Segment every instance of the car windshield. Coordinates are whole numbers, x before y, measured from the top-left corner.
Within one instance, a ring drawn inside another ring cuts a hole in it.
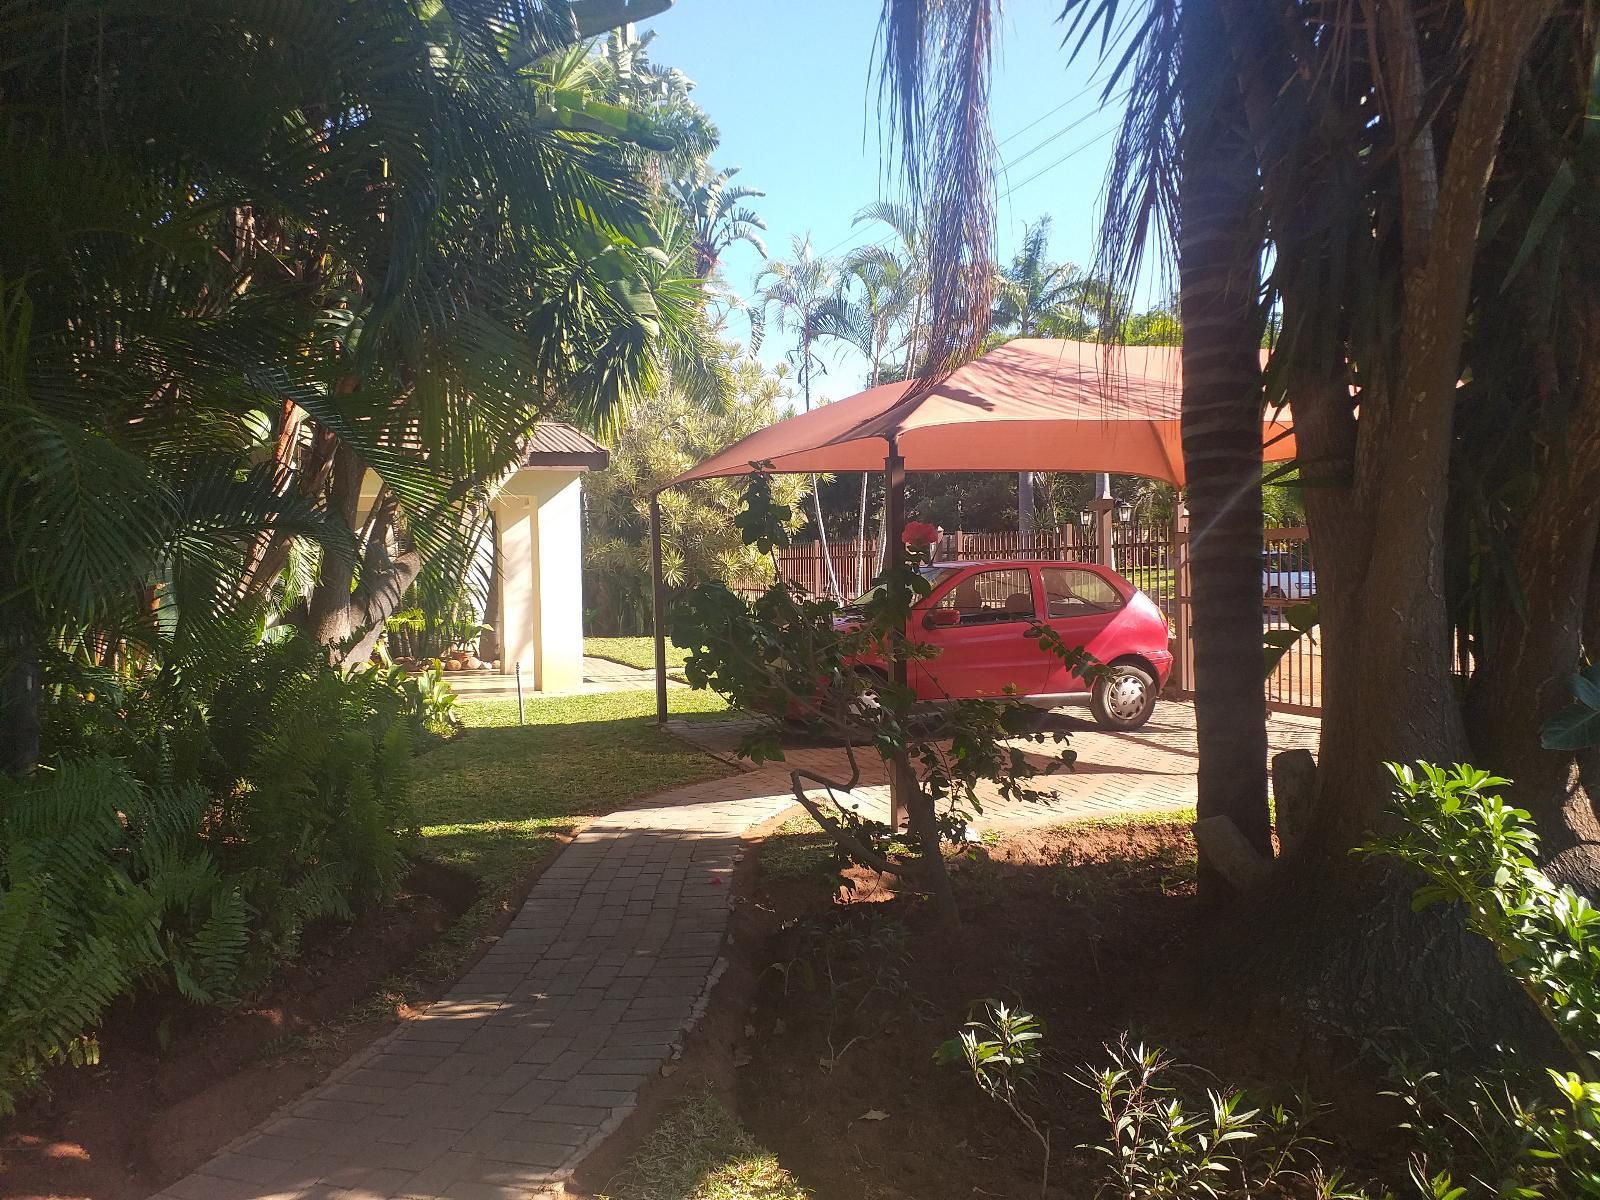
[[[919,575],[929,582],[930,587],[937,587],[940,582],[960,569],[956,567],[926,566],[917,569]],[[844,606],[846,610],[863,610],[869,602],[882,591],[883,585],[878,584]]]

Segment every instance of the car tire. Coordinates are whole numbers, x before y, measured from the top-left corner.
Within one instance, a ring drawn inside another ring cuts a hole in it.
[[[1097,723],[1104,728],[1121,731],[1137,729],[1145,724],[1153,713],[1158,696],[1158,689],[1154,677],[1143,668],[1129,663],[1113,663],[1107,673],[1096,678],[1091,695],[1091,710]]]

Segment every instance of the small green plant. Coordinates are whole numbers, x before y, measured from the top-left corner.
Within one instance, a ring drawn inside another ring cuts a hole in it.
[[[1338,1174],[1325,1174],[1314,1149],[1320,1143],[1304,1134],[1303,1112],[1280,1105],[1254,1105],[1240,1089],[1206,1087],[1198,1103],[1179,1082],[1184,1071],[1159,1048],[1129,1042],[1126,1037],[1107,1049],[1111,1061],[1099,1070],[1083,1069],[1072,1077],[1095,1095],[1107,1132],[1107,1142],[1088,1147],[1109,1161],[1097,1194],[1139,1200],[1218,1200],[1225,1197],[1296,1194],[1330,1197],[1350,1194],[1340,1190]]]
[[[460,721],[454,710],[459,698],[445,676],[441,666],[436,662],[410,681],[414,703],[414,713],[426,731],[446,737],[459,727]]]
[[[1107,1132],[1106,1142],[1077,1147],[1106,1159],[1106,1169],[1093,1181],[1096,1195],[1124,1200],[1218,1200],[1264,1196],[1354,1197],[1340,1188],[1338,1174],[1325,1172],[1316,1154],[1317,1140],[1304,1134],[1305,1111],[1280,1105],[1254,1105],[1240,1089],[1190,1086],[1188,1072],[1159,1049],[1124,1038],[1106,1048],[1110,1062],[1099,1068],[1082,1067],[1066,1077],[1094,1094]],[[1043,1150],[1041,1196],[1048,1191],[1052,1130],[1037,1113],[1036,1085],[1044,1069],[1043,1024],[1027,1010],[992,1000],[983,1002],[980,1013],[935,1052],[940,1064],[962,1065],[984,1094],[1001,1105],[1040,1143]]]
[[[1600,1195],[1600,912],[1571,888],[1558,886],[1537,868],[1538,838],[1529,813],[1506,803],[1497,791],[1510,781],[1465,764],[1448,769],[1421,762],[1414,767],[1389,763],[1394,782],[1393,809],[1402,822],[1398,833],[1360,848],[1358,854],[1391,856],[1421,871],[1429,880],[1413,894],[1416,909],[1443,902],[1461,906],[1469,929],[1485,938],[1569,1052],[1575,1070],[1546,1070],[1544,1099],[1530,1099],[1523,1093],[1531,1083],[1508,1071],[1508,1081],[1475,1081],[1465,1102],[1441,1106],[1449,1123],[1464,1131],[1498,1129],[1515,1151],[1488,1155],[1482,1148],[1496,1140],[1481,1133],[1455,1140],[1452,1156],[1478,1165],[1477,1174],[1492,1174],[1488,1189],[1503,1196]],[[1451,1163],[1434,1170],[1425,1151],[1413,1172],[1432,1195],[1462,1194],[1456,1177],[1467,1174]]]
[[[1042,1144],[1041,1196],[1048,1192],[1051,1151],[1051,1128],[1031,1113],[1028,1106],[1032,1080],[1042,1061],[1043,1024],[1025,1009],[1014,1008],[995,1000],[984,1001],[982,1014],[967,1023],[954,1038],[943,1043],[936,1052],[936,1061],[943,1065],[962,1064],[985,1095],[1004,1106],[1016,1121]]]

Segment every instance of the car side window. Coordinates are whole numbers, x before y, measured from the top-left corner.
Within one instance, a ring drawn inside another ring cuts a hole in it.
[[[1114,611],[1123,606],[1124,600],[1112,584],[1097,572],[1079,568],[1061,568],[1045,567],[1041,573],[1050,618],[1059,618],[1089,615]]]
[[[954,609],[959,612],[961,626],[1031,620],[1036,611],[1031,574],[1027,569],[1002,569],[975,573],[960,581],[933,606],[937,609]]]

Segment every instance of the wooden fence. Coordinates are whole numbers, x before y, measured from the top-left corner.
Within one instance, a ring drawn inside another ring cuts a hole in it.
[[[1160,607],[1174,630],[1174,651],[1179,660],[1169,687],[1180,693],[1192,691],[1193,679],[1186,622],[1190,622],[1186,574],[1187,534],[1163,525],[1115,523],[1111,529],[1111,565]],[[984,561],[1016,559],[1092,562],[1101,560],[1093,528],[1067,527],[1031,531],[949,532],[936,544],[936,561]],[[852,538],[828,543],[826,557],[819,542],[800,543],[778,552],[777,565],[784,577],[816,595],[836,594],[849,599],[864,593],[878,572],[882,546],[874,537],[862,542]],[[1272,710],[1315,715],[1321,712],[1321,654],[1315,632],[1296,641],[1265,683],[1268,705]],[[1303,528],[1267,529],[1264,543],[1262,618],[1264,630],[1287,627],[1286,610],[1301,601],[1301,596],[1269,596],[1268,564],[1302,570],[1314,593],[1315,569],[1306,532]],[[760,584],[740,589],[747,597],[760,593]],[[830,559],[837,588],[831,586],[828,569]]]

